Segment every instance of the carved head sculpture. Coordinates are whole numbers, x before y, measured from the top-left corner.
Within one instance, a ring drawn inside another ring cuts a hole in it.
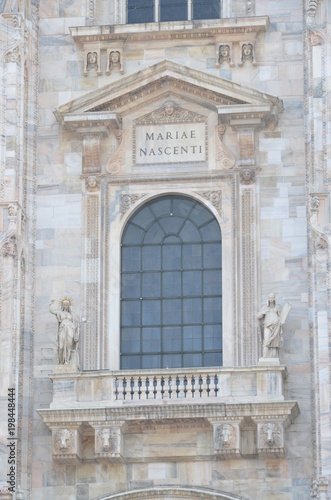
[[[63,429],[63,430],[58,431],[56,437],[56,442],[58,443],[58,447],[61,452],[65,452],[69,449],[70,443],[70,441],[72,437],[72,433],[71,431],[67,429]]]
[[[275,295],[274,293],[270,293],[268,296],[268,305],[275,304],[276,302]]]
[[[87,64],[88,68],[95,67],[97,64],[97,53],[95,52],[89,52],[87,55]]]
[[[118,51],[111,51],[109,57],[109,66],[112,68],[116,67],[120,67],[120,52]]]
[[[270,446],[274,441],[273,430],[273,424],[271,423],[269,423],[267,430],[267,442]]]
[[[229,444],[230,440],[230,427],[227,425],[223,425],[222,432],[222,437],[223,445],[226,446]]]
[[[70,297],[64,296],[66,297],[61,298],[60,301],[60,305],[62,310],[65,311],[71,312],[72,300]]]
[[[164,105],[164,110],[166,115],[169,116],[173,115],[176,105],[174,102],[175,101],[168,100],[170,101],[166,101]]]
[[[110,430],[108,429],[103,429],[101,433],[101,435],[102,449],[105,451],[109,451],[111,447],[110,439],[111,437]]]
[[[244,44],[242,47],[242,54],[247,58],[249,58],[253,53],[253,46],[250,44]]]
[[[224,61],[230,61],[230,49],[229,45],[220,45],[219,50],[219,61],[220,63]]]

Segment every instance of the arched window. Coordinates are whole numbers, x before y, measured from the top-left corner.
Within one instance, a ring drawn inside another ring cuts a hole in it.
[[[222,365],[222,302],[221,233],[218,223],[212,213],[196,200],[182,196],[168,195],[150,201],[137,211],[127,223],[122,237],[121,270],[121,369],[209,366]]]
[[[127,20],[128,24],[137,23],[162,22],[173,21],[200,20],[205,19],[220,19],[220,0],[128,0],[127,7]]]

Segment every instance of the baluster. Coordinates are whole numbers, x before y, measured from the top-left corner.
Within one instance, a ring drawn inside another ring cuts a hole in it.
[[[203,394],[203,387],[202,389],[203,382],[203,378],[201,374],[199,377],[199,393],[201,398]]]
[[[118,389],[119,385],[119,380],[116,376],[115,383],[115,399],[118,400],[119,393]]]
[[[142,391],[141,392],[142,382],[141,377],[139,377],[138,380],[138,397],[140,401],[141,397]]]
[[[130,381],[130,385],[131,391],[130,389],[131,400],[133,400],[134,394],[134,379],[135,378],[131,377]]]
[[[165,383],[164,377],[162,375],[161,380],[161,398],[163,399],[165,391],[164,389]]]
[[[191,377],[191,390],[192,398],[194,398],[195,392],[195,377],[193,374]]]
[[[157,380],[156,376],[154,376],[153,381],[153,389],[154,399],[156,399],[157,395]]]
[[[219,389],[218,386],[218,378],[217,374],[215,374],[214,379],[214,387],[215,397],[217,397]]]
[[[210,377],[208,374],[206,380],[207,386],[207,390],[206,388],[207,396],[208,398],[210,394]]]
[[[123,397],[125,401],[126,397],[126,393],[127,394],[126,390],[127,384],[126,378],[124,376],[123,383]]]
[[[179,376],[176,376],[176,392],[177,398],[179,398],[180,390],[180,381]]]
[[[147,376],[145,382],[145,386],[146,390],[145,388],[146,399],[148,399],[149,393],[149,383],[150,385],[149,379]]]
[[[185,374],[183,382],[184,388],[184,398],[186,398],[186,395],[188,391],[187,390],[187,377]]]
[[[168,391],[169,399],[171,399],[172,395],[172,378],[173,377],[169,376],[168,381]]]

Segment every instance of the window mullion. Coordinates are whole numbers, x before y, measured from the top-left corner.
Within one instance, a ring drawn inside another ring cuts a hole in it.
[[[160,18],[160,0],[154,0],[154,10],[155,8],[154,16],[155,22],[159,22]]]
[[[192,20],[193,18],[193,11],[192,0],[187,0],[188,17],[188,20]]]

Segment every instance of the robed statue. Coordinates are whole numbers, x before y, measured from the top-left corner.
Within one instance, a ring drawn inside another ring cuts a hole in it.
[[[55,299],[52,299],[49,307],[50,312],[56,316],[58,323],[58,356],[60,365],[68,365],[73,364],[76,351],[80,333],[80,325],[78,316],[72,311],[72,298],[64,296],[59,302],[60,308],[57,308]]]
[[[283,310],[276,302],[275,294],[271,293],[268,296],[267,305],[263,306],[257,317],[260,323],[262,347],[263,351],[263,358],[279,358],[279,351],[283,343],[283,337],[282,326],[284,325],[291,308],[291,306],[287,303],[285,304]]]

